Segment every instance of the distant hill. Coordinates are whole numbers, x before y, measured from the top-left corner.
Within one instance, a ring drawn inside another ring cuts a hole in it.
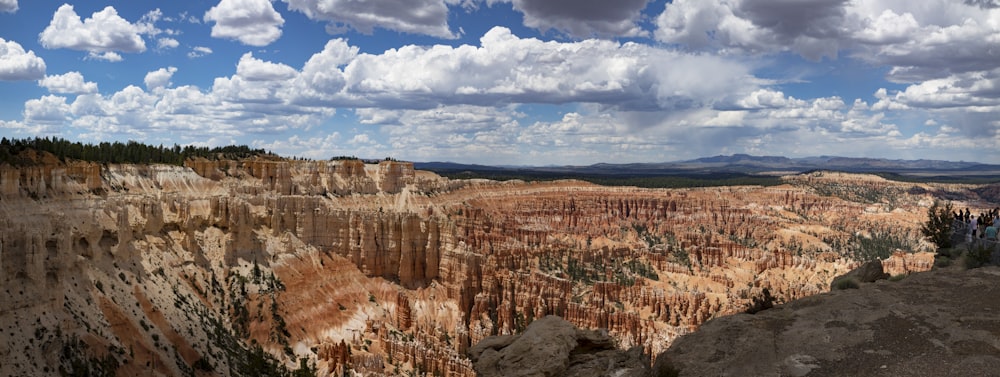
[[[538,177],[581,177],[585,176],[630,177],[669,176],[696,177],[718,175],[776,175],[800,173],[818,170],[831,170],[858,173],[877,173],[949,179],[956,177],[1000,178],[1000,166],[974,162],[933,160],[904,160],[826,156],[791,158],[780,156],[756,156],[744,154],[714,156],[682,161],[654,163],[631,163],[621,164],[601,163],[584,166],[568,166],[520,167],[480,165],[443,162],[415,163],[415,168],[450,175],[461,173],[469,175]]]

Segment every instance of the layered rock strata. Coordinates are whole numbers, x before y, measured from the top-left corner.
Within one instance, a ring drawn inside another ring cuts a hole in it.
[[[786,186],[660,190],[597,186],[575,181],[539,183],[447,180],[400,162],[247,160],[241,161],[190,160],[185,167],[65,163],[40,155],[36,167],[0,167],[0,329],[7,340],[0,345],[0,374],[35,375],[72,367],[60,353],[87,355],[80,363],[117,369],[122,374],[200,374],[236,375],[265,354],[287,368],[314,365],[321,376],[351,372],[389,376],[411,372],[463,376],[475,374],[466,351],[488,336],[517,334],[547,315],[559,315],[581,329],[605,329],[620,349],[639,347],[647,354],[657,354],[677,337],[720,315],[742,311],[766,289],[780,302],[825,292],[832,278],[858,266],[848,241],[886,232],[913,240],[935,189],[968,193],[971,187],[929,187],[915,196],[902,184],[862,177],[793,177]],[[912,253],[928,247],[913,242],[890,265],[902,273],[930,267]],[[866,202],[869,187],[901,194]],[[864,189],[857,195],[828,188],[848,181]]]

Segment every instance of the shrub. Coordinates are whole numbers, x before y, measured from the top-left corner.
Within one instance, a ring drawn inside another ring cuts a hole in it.
[[[888,280],[894,282],[900,281],[907,277],[907,275],[905,274],[900,274],[898,275],[894,275],[889,277]]]
[[[933,205],[928,209],[928,219],[926,223],[921,226],[921,234],[926,237],[937,246],[939,250],[951,247],[951,242],[953,219],[953,212],[954,208],[950,202],[943,205],[936,200]]]
[[[750,307],[746,309],[745,313],[751,314],[755,314],[761,311],[772,308],[774,304],[774,297],[770,293],[768,288],[763,288],[761,296],[752,298],[754,299]]]
[[[967,269],[978,268],[989,264],[993,248],[983,243],[978,243],[974,242],[968,245],[964,260],[964,265]]]
[[[860,285],[856,278],[850,277],[852,278],[846,278],[837,280],[833,284],[833,289],[838,290],[855,289],[859,289]]]
[[[942,268],[948,267],[952,264],[952,260],[947,256],[940,256],[939,254],[939,256],[935,258],[935,267]]]

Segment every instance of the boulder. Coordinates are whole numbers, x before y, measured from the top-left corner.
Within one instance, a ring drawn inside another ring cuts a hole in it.
[[[576,329],[571,323],[559,317],[550,315],[532,322],[522,334],[486,337],[469,350],[469,355],[477,374],[482,377],[503,376],[626,376],[642,377],[649,375],[649,357],[643,354],[641,347],[635,347],[627,351],[618,350],[606,331],[600,331]]]
[[[853,279],[860,283],[869,283],[886,279],[890,277],[888,273],[884,272],[882,264],[880,260],[876,259],[866,263],[855,269],[843,275],[838,276],[833,279],[831,283],[831,290],[838,285],[839,282],[848,279]]]

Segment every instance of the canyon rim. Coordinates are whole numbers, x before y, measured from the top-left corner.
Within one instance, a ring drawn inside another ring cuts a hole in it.
[[[27,166],[0,165],[0,282],[0,375],[90,374],[95,375],[246,375],[269,368],[281,373],[474,376],[468,348],[490,335],[517,334],[537,319],[556,314],[579,328],[605,329],[620,349],[638,346],[654,356],[711,318],[744,311],[767,290],[778,304],[827,291],[831,280],[871,258],[880,258],[892,276],[931,269],[933,246],[921,240],[918,229],[935,198],[948,198],[963,206],[987,203],[996,186],[894,182],[876,176],[822,171],[783,177],[783,185],[664,189],[601,186],[574,180],[539,182],[446,179],[405,162],[303,161],[261,156],[238,160],[190,159],[181,166],[114,164],[66,161],[38,152]]]

